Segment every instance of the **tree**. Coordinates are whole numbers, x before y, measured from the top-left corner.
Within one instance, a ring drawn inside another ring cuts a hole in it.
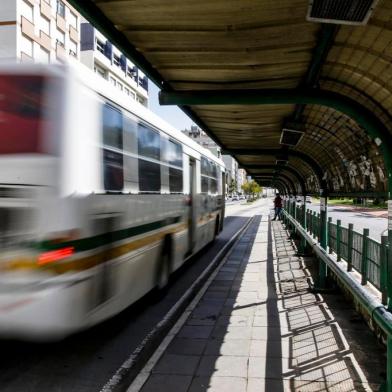
[[[232,179],[230,185],[229,183],[228,190],[230,194],[231,192],[231,194],[237,191],[237,183],[235,179]]]
[[[256,195],[258,196],[262,191],[262,188],[258,183],[253,180],[249,182],[245,182],[241,187],[244,193],[249,196],[250,195],[252,196],[252,200],[254,200]]]

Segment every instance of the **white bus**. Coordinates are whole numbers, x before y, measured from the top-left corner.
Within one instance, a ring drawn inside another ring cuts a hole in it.
[[[0,67],[0,337],[11,337],[48,340],[60,338],[98,323],[120,312],[155,287],[162,288],[167,284],[170,274],[181,266],[185,260],[212,241],[222,228],[224,216],[224,166],[222,161],[149,111],[79,64],[78,68],[33,65]]]

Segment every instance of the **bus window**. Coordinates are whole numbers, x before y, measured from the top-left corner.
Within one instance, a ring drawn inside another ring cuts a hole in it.
[[[160,135],[156,132],[143,124],[139,124],[138,129],[138,153],[139,157],[138,161],[139,183],[139,188],[140,192],[160,192],[161,188],[161,166],[159,162],[160,160]]]
[[[121,191],[123,188],[123,158],[122,147],[123,143],[122,128],[122,114],[117,110],[106,103],[103,107],[103,159],[104,181],[104,189],[108,191]]]
[[[2,74],[0,77],[0,154],[31,153],[53,153],[53,148],[50,144],[50,140],[45,140],[47,135],[52,138],[50,126],[51,124],[49,117],[51,110],[56,104],[45,99],[50,87],[50,78],[37,75],[18,75]]]
[[[209,189],[209,162],[206,158],[202,157],[201,158],[201,163],[200,161],[201,169],[201,192],[204,193],[208,193]]]
[[[170,165],[169,168],[169,187],[170,193],[183,193],[183,158],[182,149],[181,145],[170,140],[168,141],[167,156],[167,160]]]

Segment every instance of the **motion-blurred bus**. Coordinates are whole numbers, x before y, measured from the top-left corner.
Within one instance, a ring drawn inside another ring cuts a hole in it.
[[[187,259],[213,240],[222,228],[224,216],[224,163],[179,131],[174,129],[140,104],[126,96],[83,66],[66,66],[14,65],[0,67],[0,337],[10,337],[47,340],[60,338],[98,323],[120,312],[154,288],[163,289],[167,284],[171,273],[178,269]]]

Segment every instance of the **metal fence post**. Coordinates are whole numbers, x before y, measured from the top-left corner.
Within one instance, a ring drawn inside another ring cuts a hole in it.
[[[315,234],[315,239],[316,237],[319,242],[320,242],[320,225],[321,227],[320,222],[321,222],[320,213],[317,213],[316,216],[316,220],[315,229],[316,227]]]
[[[328,242],[329,252],[327,253],[332,254],[332,248],[331,239],[330,232],[331,234],[332,219],[330,216],[328,219]]]
[[[388,255],[387,252],[388,236],[381,236],[380,262],[380,282],[382,297],[382,305],[386,305],[388,301],[387,284],[388,271],[387,264],[388,258],[387,260]]]
[[[303,205],[299,208],[301,208],[301,221],[302,219],[301,223],[305,231],[306,231],[307,227],[306,228],[307,224],[306,205],[306,195],[303,195]],[[302,237],[301,240],[300,245],[301,253],[303,253],[304,255],[306,248],[306,242],[305,237]]]
[[[337,261],[341,261],[341,220],[337,220],[336,235],[336,247]]]
[[[362,286],[367,284],[368,266],[368,256],[367,258],[368,250],[368,243],[369,229],[365,228],[364,230],[363,228],[363,236],[362,241],[363,239],[362,248],[362,252],[361,269],[361,273],[362,277],[361,282]]]
[[[352,271],[352,259],[353,241],[353,224],[351,223],[349,223],[348,228],[348,245],[347,243],[348,251],[347,266],[347,270],[348,272]]]

